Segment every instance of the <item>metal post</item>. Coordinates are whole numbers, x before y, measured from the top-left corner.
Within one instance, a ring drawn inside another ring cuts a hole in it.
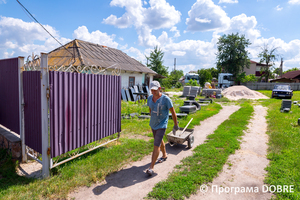
[[[48,132],[48,94],[47,96],[49,88],[48,77],[48,55],[44,53],[41,53],[41,112],[42,140],[42,165],[43,165],[42,169],[42,173],[43,177],[49,177],[50,173],[50,152]]]
[[[27,156],[25,146],[25,140],[24,121],[24,107],[23,88],[23,70],[22,70],[24,67],[24,57],[18,57],[18,72],[19,90],[19,114],[20,132],[21,143],[22,153],[22,162],[27,162]]]

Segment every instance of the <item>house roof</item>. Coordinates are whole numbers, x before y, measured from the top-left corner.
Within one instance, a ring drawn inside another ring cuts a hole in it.
[[[293,79],[300,75],[300,70],[296,70],[298,71],[291,71],[286,73],[282,75],[282,78]],[[298,78],[300,78],[299,76]]]
[[[250,60],[250,62],[255,64],[259,66],[266,66],[268,65],[260,63]]]
[[[109,68],[114,66],[112,65],[118,64],[121,70],[135,72],[140,72],[152,74],[157,74],[157,73],[136,60],[132,58],[120,50],[101,45],[88,42],[76,39],[48,53],[48,64],[51,66],[69,66],[71,63],[74,66],[99,66],[103,68]]]

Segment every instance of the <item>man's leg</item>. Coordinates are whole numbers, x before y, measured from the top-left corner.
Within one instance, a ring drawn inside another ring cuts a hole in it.
[[[166,158],[166,154],[165,145],[163,141],[163,137],[166,129],[162,129],[154,130],[152,129],[153,134],[154,138],[154,146],[152,154],[151,164],[150,165],[150,169],[153,169],[160,152],[160,148],[161,149],[163,153],[163,157],[165,156]]]
[[[159,153],[159,151],[160,147],[156,146],[155,145],[152,153],[152,158],[150,166],[150,169],[153,169],[157,159],[158,159]]]
[[[164,158],[166,158],[167,157],[165,145],[164,141],[162,140],[161,144],[160,149],[161,150],[163,155],[161,156]]]

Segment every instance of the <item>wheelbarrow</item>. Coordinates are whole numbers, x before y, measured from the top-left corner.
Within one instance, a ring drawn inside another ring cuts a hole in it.
[[[168,141],[171,147],[172,146],[176,144],[183,144],[186,140],[188,144],[188,148],[192,148],[194,143],[194,134],[193,136],[194,129],[187,129],[188,126],[193,119],[193,117],[186,126],[187,127],[183,128],[179,127],[179,128],[176,133],[177,134],[173,134],[173,131],[166,135]]]

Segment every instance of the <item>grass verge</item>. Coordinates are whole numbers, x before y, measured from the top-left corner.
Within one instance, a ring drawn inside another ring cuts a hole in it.
[[[300,165],[300,127],[297,123],[300,116],[300,108],[296,104],[292,106],[291,113],[280,113],[281,99],[271,99],[269,100],[264,100],[262,104],[268,107],[268,114],[267,118],[268,128],[267,134],[269,135],[269,145],[267,158],[270,160],[269,166],[265,169],[268,171],[265,181],[268,185],[281,186],[287,185],[289,186],[294,185],[294,192],[276,192],[276,199],[291,199],[296,200],[300,199],[300,173],[299,169]],[[300,100],[300,91],[294,91],[294,95],[292,101]],[[272,96],[270,91],[259,91],[268,96]]]
[[[247,125],[254,110],[250,103],[246,101],[242,104],[240,109],[229,117],[229,119],[223,122],[214,133],[208,136],[208,140],[203,144],[196,147],[192,156],[187,157],[181,161],[183,163],[176,166],[174,171],[169,176],[166,180],[159,182],[148,195],[148,198],[161,199],[183,199],[190,196],[192,193],[196,192],[200,185],[212,181],[222,169],[227,160],[229,155],[234,153],[238,149],[240,148],[240,143],[238,139],[243,135],[243,131],[247,129]]]
[[[13,162],[7,163],[5,171],[4,172],[1,166],[1,173],[2,177],[0,180],[0,199],[55,199],[66,198],[69,192],[73,189],[80,186],[89,186],[93,183],[101,181],[109,174],[118,170],[126,163],[137,160],[151,152],[152,148],[152,141],[148,141],[131,139],[120,139],[119,145],[103,147],[82,156],[58,167],[53,169],[51,177],[46,179],[40,180],[18,176],[15,172],[15,167]]]

